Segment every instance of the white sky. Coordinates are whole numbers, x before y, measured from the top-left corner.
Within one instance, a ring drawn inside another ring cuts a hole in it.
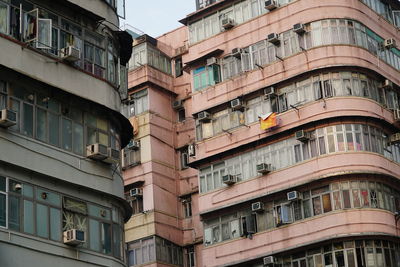
[[[153,37],[157,37],[183,25],[177,21],[196,10],[195,5],[195,0],[126,0],[126,20],[121,20],[121,25],[126,23],[136,28]]]

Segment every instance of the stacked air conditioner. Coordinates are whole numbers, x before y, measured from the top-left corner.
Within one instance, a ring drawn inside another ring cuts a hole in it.
[[[80,50],[77,48],[73,46],[68,46],[66,47],[61,49],[61,58],[64,60],[72,62],[78,61],[80,58]]]
[[[114,149],[98,143],[90,145],[88,145],[86,151],[87,152],[86,156],[91,159],[101,161],[108,163],[117,163],[120,159],[120,154],[119,150]]]

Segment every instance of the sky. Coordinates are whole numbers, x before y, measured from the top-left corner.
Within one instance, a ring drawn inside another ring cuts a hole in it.
[[[126,23],[153,37],[157,37],[165,33],[182,26],[178,21],[196,10],[195,5],[195,0],[126,0],[126,20],[121,20],[121,26]]]

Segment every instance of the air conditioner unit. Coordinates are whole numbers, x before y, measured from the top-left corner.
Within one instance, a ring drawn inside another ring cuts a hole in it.
[[[61,55],[62,59],[67,61],[74,62],[79,60],[80,58],[80,50],[77,48],[73,46],[68,46],[66,47],[61,49]]]
[[[118,163],[120,159],[120,151],[112,148],[110,147],[107,148],[107,153],[108,157],[103,160],[104,162],[112,164],[113,163]]]
[[[243,108],[244,107],[242,103],[241,99],[237,98],[235,99],[230,101],[230,107],[234,110],[239,110]]]
[[[394,144],[396,143],[400,143],[400,133],[394,133],[396,134],[392,134],[390,137],[390,143]]]
[[[269,266],[275,263],[276,262],[274,257],[272,256],[266,256],[268,257],[264,257],[263,260],[264,266]]]
[[[140,147],[140,142],[138,141],[131,140],[127,146],[126,147],[126,148],[134,150],[138,150]]]
[[[172,105],[173,109],[178,110],[176,109],[181,109],[183,106],[183,101],[181,100],[177,100],[173,102]]]
[[[296,23],[298,24],[293,25],[293,31],[297,33],[298,34],[302,34],[306,31],[305,30],[304,24],[300,23]]]
[[[81,244],[85,242],[85,232],[81,230],[73,229],[71,229],[63,232],[63,243],[66,244],[75,246]]]
[[[197,117],[199,121],[208,121],[212,118],[211,117],[210,113],[206,112],[207,111],[203,111],[197,114],[199,115]]]
[[[293,201],[302,199],[301,194],[300,192],[296,191],[292,191],[287,193],[287,197],[288,201]]]
[[[231,185],[235,183],[236,183],[236,176],[234,175],[229,174],[227,175],[222,176],[222,181],[224,184]]]
[[[132,189],[131,189],[129,194],[130,194],[131,197],[142,197],[143,195],[142,189],[140,188],[134,188]]]
[[[226,30],[231,28],[234,27],[234,20],[231,18],[223,18],[221,22],[223,28]]]
[[[270,33],[272,34],[268,34],[267,39],[267,41],[276,45],[280,43],[279,36],[277,33]]]
[[[103,160],[107,158],[108,156],[108,147],[104,145],[97,143],[96,144],[88,145],[86,149],[87,154],[86,155],[88,158],[96,160]]]
[[[393,82],[387,79],[385,79],[384,82],[383,82],[381,87],[385,89],[393,89]]]
[[[265,97],[266,96],[268,96],[275,95],[275,91],[273,86],[268,86],[270,87],[266,87],[264,90]]]
[[[264,204],[261,202],[256,202],[251,204],[251,208],[252,212],[260,212],[264,210]]]
[[[394,48],[396,47],[396,43],[395,39],[391,38],[387,39],[385,39],[383,44],[386,49]]]
[[[305,130],[299,130],[301,131],[296,131],[295,134],[295,138],[299,141],[303,142],[307,142],[310,138],[310,133],[303,131]]]
[[[400,109],[395,109],[393,112],[394,117],[394,121],[396,122],[400,122]]]
[[[196,153],[195,152],[195,146],[194,144],[190,144],[189,146],[188,144],[188,154],[190,157],[194,157]]]
[[[270,11],[278,7],[277,4],[275,0],[269,0],[265,1],[265,9],[270,10]]]
[[[257,172],[260,173],[264,174],[268,173],[272,171],[272,167],[271,164],[261,163],[262,164],[257,164],[256,167]]]
[[[241,48],[234,48],[233,50],[232,48],[231,56],[233,56],[237,58],[240,58],[242,53],[243,53],[243,49]]]
[[[208,58],[206,63],[207,65],[208,66],[217,64],[217,59],[214,57],[210,57],[212,58]]]
[[[11,110],[5,109],[1,110],[0,111],[0,126],[5,128],[8,127],[15,125],[17,122],[17,113]]]

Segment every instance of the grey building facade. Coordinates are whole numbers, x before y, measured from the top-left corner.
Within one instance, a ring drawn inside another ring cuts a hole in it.
[[[131,211],[123,196],[123,180],[120,173],[119,159],[120,151],[132,138],[132,128],[128,120],[119,113],[121,100],[126,94],[126,64],[130,57],[132,40],[128,34],[118,29],[118,15],[124,15],[124,0],[0,0],[0,212],[0,267],[37,266],[125,266],[125,254],[123,232],[123,224],[131,216]]]

